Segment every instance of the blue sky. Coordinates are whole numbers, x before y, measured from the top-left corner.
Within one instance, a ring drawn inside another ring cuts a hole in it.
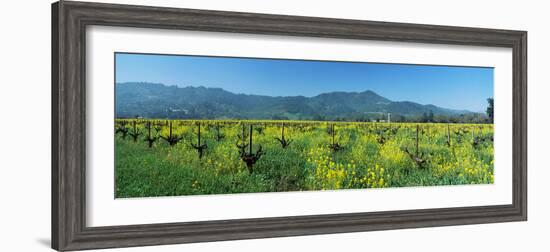
[[[476,112],[483,112],[487,106],[486,98],[493,97],[493,68],[394,64],[318,61],[215,57],[139,54],[116,53],[116,82],[145,82],[162,83],[168,85],[218,87],[234,93],[254,94],[276,96],[290,96],[301,95],[309,97],[328,92],[337,91],[359,92],[371,90],[393,101],[411,101],[423,104],[432,104],[442,107],[454,109],[465,109]]]

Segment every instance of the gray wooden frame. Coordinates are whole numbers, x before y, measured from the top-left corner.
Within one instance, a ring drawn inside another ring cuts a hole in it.
[[[516,221],[527,221],[527,31],[517,31],[411,24],[274,15],[168,8],[61,1],[52,5],[52,193],[52,248],[59,250],[73,250],[182,243],[304,235],[439,226]],[[226,32],[353,39],[469,45],[513,48],[513,112],[513,173],[513,203],[509,205],[375,212],[230,220],[101,227],[86,227],[85,222],[85,168],[86,147],[85,44],[85,27],[95,25]]]

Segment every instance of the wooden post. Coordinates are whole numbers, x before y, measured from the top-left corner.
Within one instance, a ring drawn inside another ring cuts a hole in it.
[[[418,152],[419,138],[419,125],[417,125],[416,128],[416,156],[418,156]]]
[[[450,132],[450,127],[448,123],[447,126],[447,139],[449,147],[451,145]]]
[[[252,132],[253,128],[252,123],[249,127],[249,154],[252,154]]]
[[[148,134],[148,139],[151,139],[151,122],[147,122]]]
[[[170,121],[169,124],[169,137],[172,138],[172,121]]]
[[[335,134],[334,125],[333,123],[331,128],[332,138],[332,144],[334,144]]]
[[[198,126],[198,144],[200,147],[201,143],[201,125],[199,121]]]

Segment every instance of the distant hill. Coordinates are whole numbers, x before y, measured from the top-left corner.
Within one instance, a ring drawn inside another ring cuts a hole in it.
[[[336,92],[324,93],[313,97],[295,96],[277,97],[257,95],[234,94],[220,88],[188,87],[167,86],[162,84],[144,83],[117,83],[116,88],[116,118],[129,118],[138,116],[146,118],[213,119],[276,119],[329,120],[346,120],[350,121],[365,120],[371,120],[375,118],[385,118],[387,113],[391,113],[393,119],[399,117],[405,118],[416,117],[431,113],[436,116],[445,116],[474,115],[480,117],[485,115],[464,110],[455,110],[443,108],[432,105],[424,105],[407,101],[396,102],[383,97],[371,91],[357,92]]]

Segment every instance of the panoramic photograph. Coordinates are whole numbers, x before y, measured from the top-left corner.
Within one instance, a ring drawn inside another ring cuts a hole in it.
[[[369,190],[383,188],[490,184],[494,183],[493,116],[493,67],[426,65],[282,59],[128,53],[115,53],[115,105],[114,134],[116,198],[173,196],[359,189]]]

